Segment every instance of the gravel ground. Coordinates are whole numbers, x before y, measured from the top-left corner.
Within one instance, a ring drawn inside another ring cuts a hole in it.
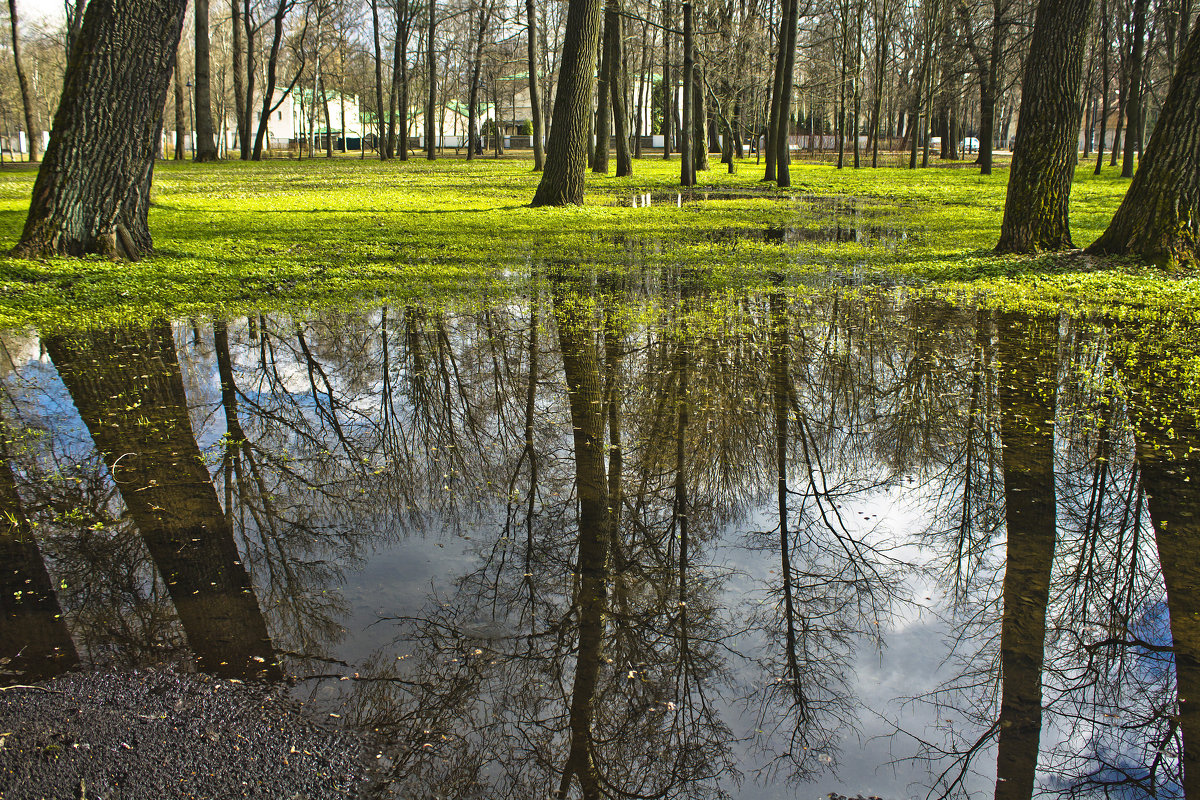
[[[366,791],[367,744],[350,732],[311,718],[277,690],[204,676],[163,671],[71,673],[33,688],[0,689],[0,800],[82,799],[91,800],[126,800],[150,798],[267,798],[274,800],[319,800],[323,798],[357,798]]]

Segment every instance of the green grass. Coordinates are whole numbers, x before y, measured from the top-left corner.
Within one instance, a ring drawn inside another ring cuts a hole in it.
[[[748,160],[731,176],[714,160],[712,172],[700,174],[700,189],[760,196],[631,208],[634,192],[674,192],[678,185],[678,163],[651,157],[635,163],[635,177],[589,176],[588,204],[582,208],[528,209],[538,177],[525,160],[379,162],[353,159],[214,164],[160,163],[156,168],[150,225],[158,252],[138,265],[97,259],[0,260],[0,326],[99,323],[164,314],[182,316],[236,309],[348,304],[367,298],[395,300],[522,290],[537,266],[550,261],[624,269],[692,268],[715,286],[754,284],[780,272],[798,284],[899,283],[954,296],[978,296],[996,304],[1097,309],[1120,315],[1169,309],[1191,314],[1200,309],[1200,286],[1191,276],[1175,276],[1128,262],[1101,262],[1079,257],[997,257],[990,253],[1000,226],[1007,171],[984,177],[971,168],[836,170],[831,166],[795,164],[792,188],[781,192],[760,182],[761,168]],[[1100,235],[1129,184],[1110,171],[1098,177],[1081,168],[1072,196],[1072,228],[1076,244],[1084,246]],[[11,248],[19,236],[34,176],[30,170],[0,171],[0,247]],[[779,226],[813,232],[838,226],[867,226],[867,242],[827,242],[812,233],[787,246],[763,240],[763,230]],[[854,198],[854,214],[805,199],[809,196]]]

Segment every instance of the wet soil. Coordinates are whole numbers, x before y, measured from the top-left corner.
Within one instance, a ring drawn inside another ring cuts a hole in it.
[[[12,687],[0,691],[0,799],[31,800],[38,798],[86,798],[90,800],[124,800],[128,798],[267,798],[289,800],[360,797],[366,790],[368,748],[363,740],[329,722],[316,719],[283,695],[280,689],[165,671],[72,673],[30,688]]]

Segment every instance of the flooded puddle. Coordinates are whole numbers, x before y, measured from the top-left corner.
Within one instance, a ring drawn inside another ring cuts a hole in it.
[[[1180,797],[1184,768],[1199,770],[1200,713],[1186,703],[1200,683],[1200,518],[1195,410],[1137,361],[1164,334],[1099,321],[1046,318],[906,299],[901,293],[796,299],[785,294],[642,296],[632,289],[595,297],[553,280],[543,296],[491,306],[399,307],[301,317],[278,314],[45,336],[15,330],[1,337],[0,675],[23,684],[70,669],[167,663],[236,680],[291,681],[297,694],[375,736],[394,796],[549,797],[562,783],[604,797],[862,795],[898,798],[952,790],[990,794],[999,778],[1017,798],[1039,789],[1093,795],[1119,785]]]

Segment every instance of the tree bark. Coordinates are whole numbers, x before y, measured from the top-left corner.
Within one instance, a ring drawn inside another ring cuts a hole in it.
[[[185,108],[185,97],[184,86],[182,82],[182,61],[178,50],[176,51],[173,84],[175,141],[173,159],[178,161],[185,160],[187,136],[187,122]]]
[[[382,50],[378,9],[378,0],[371,0],[372,26],[374,52],[375,82],[374,82],[377,117],[377,136],[379,140],[376,146],[376,150],[381,160],[388,160],[389,156],[387,149],[381,145],[386,137],[384,107],[382,62]]]
[[[232,65],[234,88],[234,105],[238,142],[241,160],[248,160],[250,152],[249,145],[248,120],[244,112],[247,107],[245,99],[245,77],[243,31],[243,23],[241,17],[240,0],[231,0],[232,14]]]
[[[194,94],[195,132],[196,140],[193,147],[193,159],[197,162],[210,162],[219,159],[214,136],[214,129],[211,98],[209,20],[209,0],[195,0],[194,5],[195,27],[195,47]]]
[[[780,46],[783,50],[783,59],[777,63],[782,65],[782,76],[779,82],[779,109],[775,134],[776,160],[776,184],[781,187],[790,187],[790,114],[792,97],[799,12],[798,0],[785,0],[786,15],[781,29]]]
[[[1124,199],[1107,229],[1087,251],[1096,254],[1135,254],[1149,261],[1165,265],[1195,264],[1200,258],[1200,26],[1189,39],[1143,158]]]
[[[1101,11],[1101,49],[1102,96],[1099,129],[1099,139],[1097,147],[1097,159],[1094,174],[1100,175],[1102,171],[1105,152],[1105,139],[1110,106],[1110,63],[1109,58],[1111,47],[1109,32],[1109,13],[1108,0],[1102,0]]]
[[[255,137],[252,159],[256,161],[261,160],[271,111],[273,107],[272,100],[276,88],[279,53],[284,33],[284,19],[292,7],[294,0],[278,0],[275,12],[272,17],[273,23],[273,34],[271,48],[268,56],[265,86],[257,131]]]
[[[595,87],[595,72],[597,41],[600,25],[601,7],[600,0],[569,0],[560,71],[546,164],[532,203],[533,207],[548,206],[578,205],[583,204],[588,144],[587,133]]]
[[[705,82],[704,71],[700,65],[694,63],[692,72],[693,76],[691,88],[693,95],[693,152],[694,166],[693,179],[696,172],[709,170],[708,102],[704,88]],[[692,61],[695,62],[695,54]]]
[[[23,257],[98,253],[114,258],[136,259],[153,247],[147,220],[152,170],[162,124],[162,114],[187,0],[90,0],[67,74],[50,142],[35,183],[28,217],[13,255]]]
[[[613,36],[608,44],[609,52],[606,59],[609,65],[609,90],[612,107],[612,116],[616,141],[616,177],[630,176],[633,172],[626,90],[627,80],[627,64],[624,47],[624,18],[619,0],[608,0],[606,7],[606,32],[608,28],[608,19],[612,20]]]
[[[674,89],[670,58],[670,48],[672,28],[671,0],[663,0],[663,73],[662,82],[663,114],[662,131],[664,139],[663,160],[669,159],[672,151],[672,137],[673,121],[675,110]]]
[[[250,160],[253,156],[253,115],[255,86],[257,73],[256,54],[257,27],[254,22],[252,0],[243,0],[242,19],[245,44],[245,86],[244,105],[241,110],[244,126],[244,135],[241,144],[241,160]]]
[[[12,50],[16,74],[21,95],[26,134],[29,150],[29,162],[37,162],[39,157],[38,140],[40,132],[36,125],[32,95],[30,91],[21,56],[21,48],[16,0],[8,0],[12,37]]]
[[[1122,177],[1127,178],[1133,177],[1142,123],[1142,83],[1147,5],[1147,0],[1135,0],[1133,12],[1134,16],[1133,39],[1130,55],[1130,78],[1128,86],[1127,117],[1127,127],[1122,166]]]
[[[695,185],[695,162],[692,149],[695,145],[694,137],[695,127],[693,123],[694,110],[693,105],[694,94],[693,89],[695,67],[694,61],[693,22],[692,4],[688,2],[683,2],[683,69],[681,79],[683,90],[682,124],[680,130],[681,186],[689,187]]]
[[[436,106],[436,66],[435,43],[436,17],[436,0],[428,0],[427,48],[428,89],[425,118],[425,140],[426,158],[430,161],[436,160],[436,128],[434,119]]]
[[[1081,78],[1092,0],[1040,0],[1022,87],[1021,114],[1011,168],[1001,233],[997,253],[1029,253],[1073,248],[1069,228],[1069,203],[1071,183],[1078,158],[1078,138],[1082,113]]]
[[[594,173],[607,174],[609,169],[609,157],[611,133],[611,93],[609,89],[612,82],[612,66],[610,55],[614,20],[607,12],[606,2],[600,45],[598,49],[598,65],[597,69],[598,83],[596,92],[595,115],[595,135],[591,169]]]
[[[543,171],[545,159],[543,140],[544,135],[539,80],[539,63],[537,51],[537,26],[535,10],[535,0],[525,0],[527,36],[527,61],[531,115],[534,162],[533,171],[538,172]]]

